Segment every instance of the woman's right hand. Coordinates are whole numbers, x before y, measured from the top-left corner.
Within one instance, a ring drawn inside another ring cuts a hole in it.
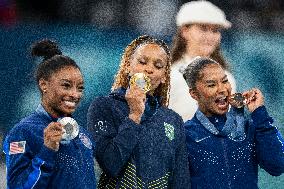
[[[249,111],[252,112],[259,107],[264,105],[264,97],[261,91],[257,88],[252,88],[252,89],[243,93],[243,95],[247,100],[246,104],[248,108]]]
[[[63,132],[63,127],[60,123],[56,122],[51,122],[44,130],[44,145],[50,149],[55,150],[53,151],[58,151],[59,147],[59,142],[61,141]]]
[[[130,110],[129,114],[129,118],[131,119],[138,124],[140,123],[142,115],[143,115],[145,108],[146,95],[143,89],[135,85],[131,86],[130,87],[126,92],[125,98],[128,104]]]

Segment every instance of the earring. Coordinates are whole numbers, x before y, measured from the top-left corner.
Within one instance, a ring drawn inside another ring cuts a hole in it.
[[[46,93],[47,90],[45,89],[44,88],[43,93]]]

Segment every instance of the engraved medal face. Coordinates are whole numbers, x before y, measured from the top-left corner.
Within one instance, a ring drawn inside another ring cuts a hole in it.
[[[233,106],[237,108],[242,108],[246,103],[246,98],[241,94],[243,93],[234,93],[236,94],[232,94],[229,99],[229,103]]]
[[[146,94],[149,90],[150,92],[151,87],[150,78],[145,75],[146,74],[141,73],[137,73],[130,77],[130,82],[129,82],[131,86],[136,85],[142,89],[143,89]]]
[[[59,123],[63,125],[63,132],[64,132],[62,136],[62,140],[61,143],[68,143],[77,136],[79,132],[79,128],[78,124],[75,119],[74,119],[70,117],[65,117],[63,118],[58,120]]]

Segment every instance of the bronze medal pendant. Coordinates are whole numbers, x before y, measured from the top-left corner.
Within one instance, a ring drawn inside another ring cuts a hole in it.
[[[78,124],[75,119],[74,119],[70,117],[64,117],[60,119],[59,118],[58,122],[63,125],[63,132],[62,139],[60,143],[65,144],[67,144],[78,135],[79,131],[79,127]]]
[[[239,108],[241,108],[245,106],[247,100],[246,99],[242,94],[243,93],[234,93],[236,94],[232,94],[229,99],[229,103],[234,107]]]
[[[150,78],[145,75],[146,74],[141,73],[137,73],[132,76],[131,77],[129,82],[130,86],[134,86],[135,85],[139,87],[144,90],[145,94],[146,93],[151,90],[151,85]]]

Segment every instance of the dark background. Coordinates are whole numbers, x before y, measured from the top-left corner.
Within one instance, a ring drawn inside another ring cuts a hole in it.
[[[29,48],[32,42],[45,38],[56,40],[62,49],[63,53],[74,59],[82,69],[86,85],[85,96],[75,115],[76,119],[82,126],[86,126],[86,115],[89,104],[95,96],[107,94],[110,90],[123,50],[130,41],[139,35],[148,34],[164,40],[171,46],[172,38],[176,29],[175,22],[175,16],[181,4],[188,1],[152,0],[119,0],[115,1],[101,0],[94,1],[86,0],[53,0],[45,1],[27,0],[23,1],[17,0],[0,0],[0,82],[0,141],[15,123],[32,112],[38,105],[40,98],[33,75],[37,62],[30,57]],[[222,47],[237,81],[238,91],[243,91],[252,87],[259,87],[264,93],[269,113],[279,122],[279,130],[284,133],[283,119],[284,105],[284,73],[284,46],[284,1],[278,0],[232,0],[228,1],[214,0],[213,3],[222,8],[233,25],[231,29],[223,32]],[[284,176],[278,177],[273,177],[261,170],[260,175],[260,188],[281,189],[284,185]],[[0,189],[4,184],[4,178],[1,170]],[[0,166],[3,166],[4,157],[2,152],[0,162]]]

